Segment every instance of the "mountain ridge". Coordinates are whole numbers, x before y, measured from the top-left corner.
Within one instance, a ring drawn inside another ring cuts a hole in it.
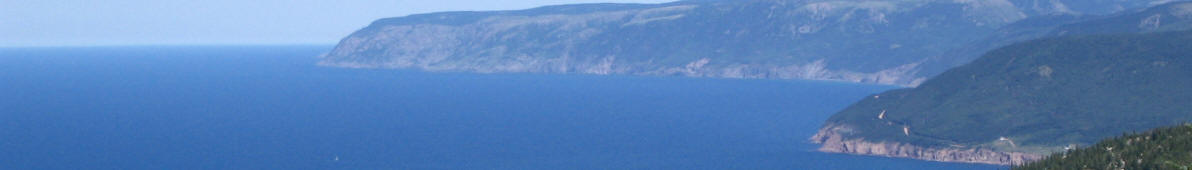
[[[1098,14],[1111,13],[1116,9],[1072,8],[1068,6],[1105,6],[1140,7],[1159,0],[1119,2],[1112,1],[1006,0],[982,1],[907,0],[887,1],[852,0],[747,0],[743,1],[681,1],[659,4],[590,4],[549,6],[524,10],[420,14],[379,20],[347,37],[331,52],[324,56],[320,65],[361,68],[390,68],[489,73],[512,72],[600,74],[709,77],[830,80],[911,86],[917,85],[937,70],[923,70],[925,61],[969,42],[974,42],[1002,26],[1029,16],[1058,13],[1079,13]]]

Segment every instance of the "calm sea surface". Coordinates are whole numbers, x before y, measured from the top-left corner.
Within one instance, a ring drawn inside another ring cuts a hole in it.
[[[867,95],[895,87],[808,81],[573,75],[432,73],[414,71],[329,68],[313,65],[330,46],[253,46],[249,47],[103,47],[81,48],[0,48],[0,169],[996,169],[1005,167],[819,153],[807,140],[830,114]]]

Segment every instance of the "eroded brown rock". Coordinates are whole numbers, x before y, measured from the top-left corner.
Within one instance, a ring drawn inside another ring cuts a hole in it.
[[[983,148],[953,147],[942,148],[917,146],[910,144],[895,142],[881,142],[867,141],[863,139],[848,139],[838,132],[839,126],[826,126],[811,138],[812,142],[823,145],[818,150],[822,152],[839,153],[917,159],[923,160],[947,162],[975,163],[1005,165],[1014,165],[1021,164],[1042,159],[1044,155],[1016,152],[1001,152]]]

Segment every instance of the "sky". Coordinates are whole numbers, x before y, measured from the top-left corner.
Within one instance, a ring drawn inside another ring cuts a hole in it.
[[[583,3],[662,3],[674,0],[0,0],[0,46],[9,47],[64,46],[177,45],[256,45],[279,44],[333,44],[343,37],[377,19],[423,13],[450,11],[475,11],[524,9],[547,5]]]

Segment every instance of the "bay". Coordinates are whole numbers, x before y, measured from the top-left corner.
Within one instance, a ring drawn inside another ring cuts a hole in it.
[[[903,159],[821,153],[807,140],[830,115],[865,96],[898,87],[815,81],[578,75],[431,73],[412,70],[352,69],[315,66],[319,56],[331,46],[146,46],[134,47],[0,48],[0,139],[0,166],[5,169],[997,169],[1001,166],[933,162]]]

